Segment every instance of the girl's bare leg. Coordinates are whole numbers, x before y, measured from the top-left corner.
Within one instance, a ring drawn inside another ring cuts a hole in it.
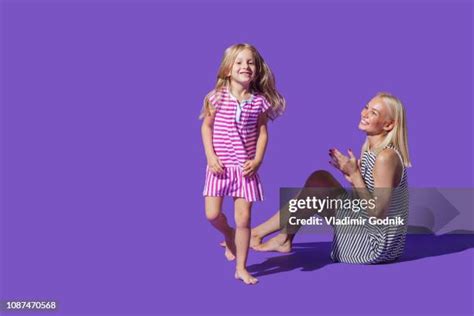
[[[253,249],[260,251],[268,251],[287,252],[291,251],[292,245],[292,241],[298,228],[292,228],[293,233],[287,233],[284,229],[276,236],[264,243],[260,241],[266,236],[276,231],[280,230],[280,211],[289,212],[286,208],[276,212],[270,219],[253,229],[251,233],[252,239],[251,244]],[[323,170],[319,170],[312,173],[305,182],[304,188],[328,188],[328,192],[314,192],[322,195],[321,198],[328,196],[331,198],[336,196],[342,188],[341,184],[328,172]],[[326,209],[319,213],[313,210],[306,210],[304,214],[304,218],[308,218],[316,214],[326,218],[333,217],[335,211],[330,209]],[[298,193],[296,199],[305,199],[308,193],[304,189]]]
[[[250,237],[250,231],[251,209],[252,203],[242,198],[237,198],[234,200],[235,208],[235,217],[236,227],[235,234],[236,256],[236,267],[235,278],[242,280],[245,284],[254,284],[259,281],[249,273],[246,268]]]
[[[207,218],[213,226],[223,234],[226,242],[225,250],[225,254],[226,258],[230,261],[235,259],[235,254],[236,252],[234,238],[234,229],[229,226],[227,220],[225,216],[222,212],[222,207],[223,197],[205,197],[205,210]]]

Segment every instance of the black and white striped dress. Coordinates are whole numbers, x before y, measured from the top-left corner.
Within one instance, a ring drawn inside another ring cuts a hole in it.
[[[387,217],[391,218],[400,217],[403,221],[405,225],[371,225],[368,221],[369,217],[365,209],[355,213],[352,209],[340,209],[336,211],[336,219],[342,219],[346,217],[353,218],[365,218],[365,225],[335,225],[331,256],[334,261],[339,262],[366,264],[389,262],[397,259],[402,255],[404,248],[407,229],[408,213],[408,195],[407,172],[404,166],[403,171],[399,185],[393,189],[390,205],[388,209]],[[361,158],[360,169],[363,178],[368,190],[374,192],[374,179],[373,174],[376,158],[376,154],[367,150]],[[396,151],[401,160],[401,155],[393,145],[389,145],[385,148],[390,148]],[[345,197],[349,197],[352,195],[348,192]]]

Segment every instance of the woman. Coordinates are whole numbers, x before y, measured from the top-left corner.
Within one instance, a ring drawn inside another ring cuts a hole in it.
[[[355,198],[375,201],[375,208],[365,208],[359,212],[349,209],[334,209],[326,208],[317,212],[313,210],[302,211],[303,216],[308,217],[316,214],[323,217],[330,222],[344,218],[365,218],[365,225],[334,225],[334,238],[331,256],[334,261],[353,263],[378,263],[396,260],[403,252],[407,225],[408,211],[407,167],[411,166],[408,152],[406,118],[403,106],[399,99],[389,93],[379,93],[362,109],[359,129],[365,132],[367,136],[362,148],[360,162],[355,158],[351,150],[345,155],[336,149],[331,149],[329,153],[331,159],[330,163],[342,173],[353,188],[355,195],[345,191],[337,180],[328,171],[317,171],[311,174],[305,184],[305,188],[320,188],[312,191],[313,196],[318,194],[321,199],[325,198],[338,199]],[[280,211],[268,220],[252,230],[251,247],[259,251],[270,251],[287,252],[291,251],[293,238],[298,230],[287,226],[280,227]],[[399,217],[402,225],[372,225],[368,220]],[[278,235],[263,243],[262,238],[282,228]],[[297,198],[305,198],[309,194],[302,189]],[[289,212],[286,210],[283,218],[287,218]]]

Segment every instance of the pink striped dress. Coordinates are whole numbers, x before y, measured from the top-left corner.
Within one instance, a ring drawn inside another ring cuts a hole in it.
[[[241,197],[250,202],[263,200],[263,192],[261,182],[257,173],[250,177],[244,177],[242,174],[243,165],[245,161],[254,159],[256,152],[256,145],[258,136],[257,125],[259,115],[269,109],[270,105],[264,97],[259,95],[253,95],[250,99],[242,101],[239,105],[238,100],[229,92],[228,88],[224,88],[210,97],[210,101],[216,110],[213,128],[213,147],[216,154],[224,166],[224,173],[220,175],[215,175],[207,168],[203,196],[224,196]]]

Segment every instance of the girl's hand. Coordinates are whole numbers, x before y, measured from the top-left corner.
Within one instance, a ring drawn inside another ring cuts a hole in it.
[[[261,163],[258,161],[254,159],[252,160],[248,160],[244,163],[243,168],[243,176],[248,177],[250,177],[254,175],[257,171],[260,166]]]
[[[222,163],[217,156],[215,154],[208,157],[207,158],[207,163],[210,170],[213,174],[218,175],[223,173],[224,171],[224,167]]]
[[[332,159],[329,163],[332,165],[343,173],[346,179],[352,184],[351,176],[356,173],[359,169],[359,165],[357,160],[353,154],[351,150],[348,150],[348,156],[344,155],[336,149],[330,149],[329,154]]]

